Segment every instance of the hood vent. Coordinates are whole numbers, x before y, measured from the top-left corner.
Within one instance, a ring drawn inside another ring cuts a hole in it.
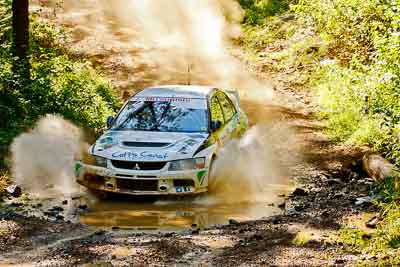
[[[121,143],[125,146],[132,147],[156,147],[154,148],[164,147],[170,145],[170,143],[158,142],[137,142],[129,141],[125,141]]]

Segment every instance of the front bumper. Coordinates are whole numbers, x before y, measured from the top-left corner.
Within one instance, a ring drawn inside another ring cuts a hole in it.
[[[80,184],[88,188],[103,191],[126,194],[137,195],[189,195],[202,193],[207,191],[208,187],[208,170],[204,169],[177,171],[164,171],[166,170],[154,171],[120,170],[116,170],[85,164],[79,161],[75,163],[75,171],[76,181]]]

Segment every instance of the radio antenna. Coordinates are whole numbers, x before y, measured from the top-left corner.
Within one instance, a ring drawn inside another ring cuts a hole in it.
[[[187,85],[191,85],[191,69],[192,67],[191,62],[191,58],[190,53],[191,52],[187,51]]]
[[[187,85],[191,85],[191,66],[190,61],[187,65]]]

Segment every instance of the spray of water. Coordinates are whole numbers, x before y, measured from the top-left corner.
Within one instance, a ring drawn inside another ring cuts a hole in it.
[[[14,140],[11,147],[12,155],[12,172],[16,183],[22,185],[27,191],[45,197],[56,193],[71,194],[75,192],[79,189],[73,178],[73,165],[74,157],[80,154],[85,145],[82,141],[82,131],[69,122],[57,116],[52,115],[48,115],[39,120],[35,128],[26,133],[20,135]]]
[[[219,153],[214,165],[211,180],[210,189],[210,193],[206,200],[209,202],[237,203],[250,202],[273,201],[277,194],[275,193],[288,190],[288,166],[294,163],[297,158],[295,154],[288,153],[286,149],[294,140],[290,138],[290,131],[287,126],[280,124],[273,125],[269,124],[253,126],[241,139],[232,141],[225,146]]]

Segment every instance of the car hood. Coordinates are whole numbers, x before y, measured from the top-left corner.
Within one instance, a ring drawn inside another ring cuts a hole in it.
[[[92,154],[114,160],[137,161],[167,161],[193,157],[198,148],[199,148],[208,137],[209,133],[178,133],[160,132],[138,131],[128,131],[108,131],[101,136],[91,148]]]

